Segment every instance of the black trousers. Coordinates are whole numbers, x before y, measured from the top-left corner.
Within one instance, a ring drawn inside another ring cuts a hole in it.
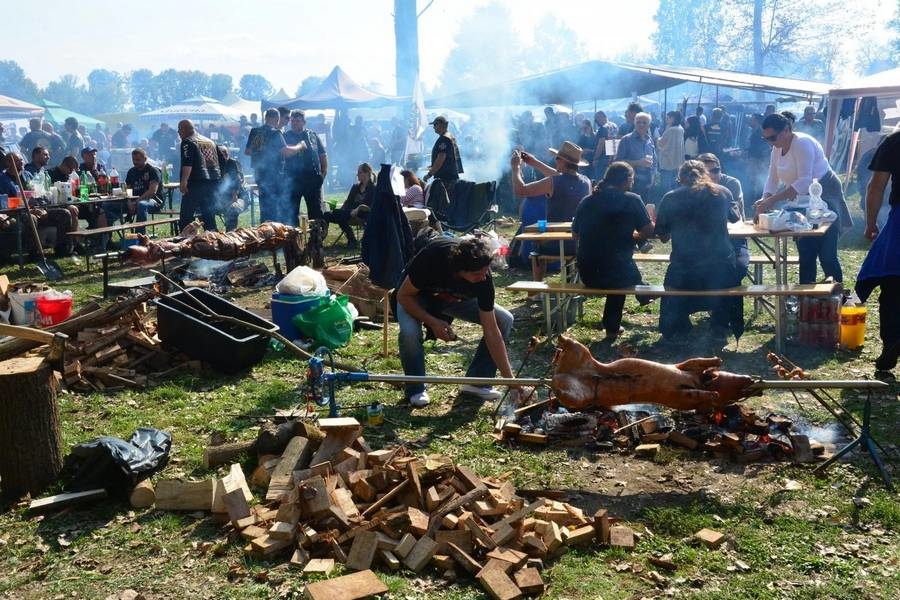
[[[880,279],[879,309],[880,325],[880,336],[885,350],[900,343],[900,276],[888,276]]]
[[[304,172],[295,177],[292,181],[292,185],[287,212],[285,216],[285,223],[294,226],[299,226],[300,199],[305,200],[308,219],[313,220],[323,218],[322,203],[322,191],[323,179],[320,174],[309,172]]]
[[[203,223],[204,229],[208,231],[217,231],[215,216],[215,193],[218,185],[217,181],[198,180],[188,182],[188,192],[182,198],[179,219],[179,228],[182,229],[193,221],[195,213],[199,210]]]

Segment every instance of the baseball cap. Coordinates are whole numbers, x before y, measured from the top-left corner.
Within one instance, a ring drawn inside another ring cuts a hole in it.
[[[446,117],[442,116],[436,116],[433,121],[428,124],[433,125],[438,123],[443,124],[448,124],[448,121]]]
[[[81,154],[98,152],[97,148],[86,146],[88,147],[84,147],[81,151]]]

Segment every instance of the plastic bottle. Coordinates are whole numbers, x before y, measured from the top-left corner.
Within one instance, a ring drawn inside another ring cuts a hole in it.
[[[98,174],[97,181],[97,190],[100,195],[107,195],[109,192],[109,178],[105,171],[101,168]]]
[[[73,171],[69,176],[68,180],[70,184],[70,191],[71,197],[75,198],[79,197],[80,189],[80,180],[77,172]]]
[[[97,182],[93,176],[90,171],[85,171],[84,178],[86,181],[89,192],[89,194],[93,194],[97,193]]]
[[[810,195],[809,206],[807,212],[807,217],[809,220],[814,222],[821,218],[823,214],[829,208],[822,198],[822,187],[817,178],[813,180],[809,187],[809,197]]]
[[[110,192],[111,192],[119,188],[120,183],[119,178],[119,174],[115,167],[113,167],[110,172],[109,175],[110,180],[109,184],[110,188]]]
[[[163,183],[165,185],[169,184],[170,181],[169,170],[168,164],[164,163],[163,164],[161,169],[162,173]]]

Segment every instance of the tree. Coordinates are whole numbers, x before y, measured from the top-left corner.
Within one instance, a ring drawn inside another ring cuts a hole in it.
[[[542,70],[541,57],[532,57],[527,61],[523,60],[519,35],[512,27],[512,20],[508,7],[495,1],[478,8],[468,17],[460,21],[459,32],[455,37],[456,45],[450,50],[442,70],[440,83],[435,93],[440,95],[473,88],[479,86],[515,78],[524,74],[526,65],[531,64],[533,69]],[[485,40],[491,40],[490,60],[485,56]]]
[[[19,66],[17,62],[10,60],[4,60],[0,62],[0,94],[6,95],[23,100],[33,102],[39,98],[39,88],[33,81],[26,77],[23,69]]]
[[[123,78],[116,72],[103,69],[93,69],[88,76],[88,100],[91,107],[88,114],[98,114],[108,112],[119,112],[123,110],[127,97],[124,87]]]
[[[897,0],[897,5],[892,19],[887,26],[892,38],[890,42],[891,60],[896,64],[900,64],[900,0]]]
[[[243,98],[249,100],[262,100],[269,97],[274,94],[274,89],[269,81],[261,75],[257,74],[244,74],[239,81],[239,95]]]
[[[732,59],[728,51],[729,39],[724,26],[724,18],[725,10],[718,0],[661,0],[654,18],[657,23],[657,31],[651,36],[655,49],[654,62],[670,65],[727,68],[732,66]]]
[[[54,81],[51,81],[41,93],[42,97],[54,101],[65,107],[78,112],[87,112],[92,109],[86,87],[80,83],[77,77],[71,74],[67,74]]]
[[[154,74],[148,69],[141,69],[131,72],[129,82],[130,97],[135,111],[144,112],[155,109],[159,106],[158,102]]]
[[[324,81],[324,77],[320,76],[309,76],[302,80],[296,91],[296,96],[301,96],[314,90]]]
[[[528,62],[528,71],[535,73],[562,68],[583,62],[589,58],[585,44],[578,38],[578,34],[554,15],[550,15],[534,30],[534,40],[526,54],[540,57],[540,63]],[[567,40],[566,44],[559,43],[560,40]]]
[[[232,92],[234,87],[232,77],[226,74],[217,73],[210,76],[208,87],[208,95],[216,99],[221,100],[225,98],[228,94]]]
[[[210,76],[201,71],[192,70],[190,71],[178,71],[179,81],[179,87],[180,97],[175,101],[178,102],[196,96],[209,96]]]

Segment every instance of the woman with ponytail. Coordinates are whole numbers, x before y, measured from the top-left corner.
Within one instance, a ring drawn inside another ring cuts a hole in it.
[[[709,290],[726,288],[739,285],[741,277],[733,246],[728,236],[727,223],[740,221],[740,217],[733,206],[731,193],[726,188],[711,181],[703,161],[689,160],[684,162],[679,170],[680,187],[666,194],[659,205],[655,231],[663,242],[672,241],[670,260],[664,282],[667,287],[689,290]],[[659,327],[664,340],[671,340],[688,334],[692,328],[690,314],[699,310],[710,310],[712,333],[716,339],[727,337],[729,326],[738,338],[743,331],[742,298],[699,298],[668,296],[661,299]]]

